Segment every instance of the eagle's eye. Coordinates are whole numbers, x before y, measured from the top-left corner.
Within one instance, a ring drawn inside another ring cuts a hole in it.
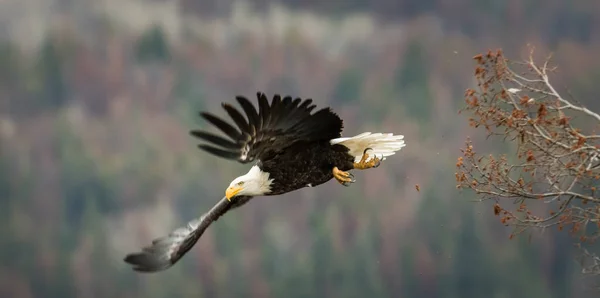
[[[237,183],[238,186],[242,186],[244,183],[244,181],[241,181]]]

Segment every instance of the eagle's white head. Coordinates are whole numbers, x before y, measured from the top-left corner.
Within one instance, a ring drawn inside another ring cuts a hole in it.
[[[269,178],[269,173],[261,171],[259,167],[255,165],[251,168],[247,174],[238,177],[231,182],[225,193],[228,200],[230,200],[235,196],[239,196],[243,195],[250,196],[258,196],[267,194],[271,189],[270,187],[273,180]]]

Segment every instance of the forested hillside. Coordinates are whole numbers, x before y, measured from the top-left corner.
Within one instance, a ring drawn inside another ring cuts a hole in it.
[[[505,143],[484,140],[486,135],[469,127],[467,118],[457,113],[464,104],[464,91],[474,86],[474,54],[501,47],[507,56],[520,60],[528,54],[527,44],[535,45],[540,56],[554,52],[556,87],[568,91],[591,109],[600,111],[596,88],[600,75],[600,2],[591,0],[569,1],[386,0],[331,2],[289,0],[275,6],[261,0],[247,2],[217,1],[40,1],[11,0],[0,3],[0,134],[0,297],[458,297],[598,297],[584,285],[570,235],[557,231],[509,240],[510,230],[499,223],[490,204],[472,202],[474,195],[457,190],[454,176],[456,159],[467,136],[471,136],[482,151],[501,152],[511,148]],[[121,258],[208,210],[223,194],[229,182],[249,167],[199,152],[189,130],[208,125],[197,116],[202,109],[224,115],[220,105],[241,94],[253,98],[257,91],[313,98],[319,107],[331,106],[344,120],[345,136],[367,131],[387,131],[405,135],[407,146],[376,169],[355,173],[358,182],[347,188],[333,182],[276,197],[259,198],[214,223],[188,255],[170,270],[148,276],[134,273]]]

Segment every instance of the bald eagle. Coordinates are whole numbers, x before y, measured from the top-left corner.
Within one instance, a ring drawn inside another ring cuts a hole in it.
[[[198,145],[200,149],[219,157],[245,163],[255,162],[247,173],[234,179],[225,191],[225,197],[206,213],[197,219],[161,238],[156,239],[140,252],[128,254],[123,261],[132,265],[134,270],[141,272],[156,272],[169,268],[191,249],[211,223],[230,210],[243,205],[256,196],[270,196],[282,194],[306,187],[315,187],[334,178],[345,187],[356,181],[349,171],[353,169],[361,170],[378,167],[380,162],[405,146],[404,136],[387,133],[375,133],[365,132],[352,137],[342,137],[343,120],[329,108],[323,108],[313,113],[314,105],[312,99],[293,98],[289,96],[274,95],[270,104],[265,94],[257,93],[258,111],[248,99],[242,96],[235,97],[246,117],[232,105],[223,102],[222,106],[233,121],[235,126],[212,114],[205,112],[199,113],[202,117],[224,133],[229,139],[206,131],[193,130],[189,133],[207,143]]]

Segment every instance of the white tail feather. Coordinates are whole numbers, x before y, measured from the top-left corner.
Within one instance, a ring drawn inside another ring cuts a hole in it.
[[[405,146],[404,137],[403,135],[394,135],[391,133],[377,133],[365,132],[353,137],[343,137],[330,140],[330,144],[340,144],[349,148],[349,154],[355,157],[355,162],[360,161],[363,155],[363,153],[367,148],[371,148],[371,150],[367,151],[369,158],[367,161],[376,156],[385,160],[386,157],[392,155],[403,147]]]

